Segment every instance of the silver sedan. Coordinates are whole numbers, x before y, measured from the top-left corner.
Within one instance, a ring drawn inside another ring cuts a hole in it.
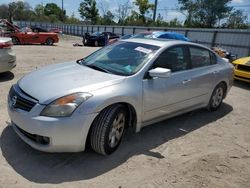
[[[8,99],[8,110],[15,132],[29,145],[39,150],[49,152],[74,152],[83,151],[88,139],[94,151],[105,155],[110,154],[118,148],[126,128],[131,127],[137,132],[147,125],[200,108],[206,108],[211,111],[217,110],[231,87],[233,78],[233,67],[209,49],[201,45],[183,41],[148,39],[127,39],[107,46],[82,59],[76,61],[53,65],[44,68],[33,72],[25,76],[10,88]]]
[[[12,39],[10,38],[4,37],[0,37],[0,73],[4,72],[9,71],[15,67],[16,65],[16,55],[13,53],[12,48],[13,44],[12,43]]]

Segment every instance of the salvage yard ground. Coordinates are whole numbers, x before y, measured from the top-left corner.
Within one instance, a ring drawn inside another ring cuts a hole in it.
[[[17,67],[11,72],[0,74],[0,161],[0,187],[60,187],[106,187],[110,188],[127,187],[177,187],[181,188],[188,187],[201,187],[222,188],[239,187],[250,188],[250,84],[239,82],[235,83],[223,104],[218,111],[210,113],[202,109],[156,124],[146,127],[138,135],[128,131],[119,149],[110,156],[101,156],[89,150],[79,153],[70,153],[52,154],[36,151],[19,139],[10,125],[10,119],[7,113],[7,94],[12,84],[29,72],[46,65],[79,59],[97,50],[93,47],[72,47],[73,42],[81,42],[80,38],[64,36],[58,45],[52,46],[32,45],[14,46],[17,57]]]

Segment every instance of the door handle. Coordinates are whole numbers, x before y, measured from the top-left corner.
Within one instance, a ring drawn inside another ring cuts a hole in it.
[[[185,84],[191,81],[191,79],[186,79],[188,80],[184,80],[183,79],[182,84]]]
[[[218,74],[220,72],[218,70],[216,71],[211,72],[214,74]]]

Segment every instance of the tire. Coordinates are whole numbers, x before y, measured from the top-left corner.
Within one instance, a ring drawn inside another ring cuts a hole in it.
[[[101,112],[94,121],[91,129],[90,136],[90,142],[91,146],[94,151],[103,155],[107,155],[112,153],[117,149],[121,142],[124,132],[125,126],[126,128],[127,117],[127,113],[126,108],[122,105],[116,105],[108,107]]]
[[[98,47],[99,45],[98,41],[95,41],[94,44],[95,47]]]
[[[16,37],[12,37],[12,43],[15,45],[19,45],[20,43],[19,39]]]
[[[226,88],[225,84],[221,83],[217,85],[213,91],[212,95],[209,102],[208,109],[210,111],[216,111],[221,105],[225,95],[226,89]]]
[[[54,44],[54,40],[52,38],[48,38],[46,41],[46,44],[51,46],[52,45]]]

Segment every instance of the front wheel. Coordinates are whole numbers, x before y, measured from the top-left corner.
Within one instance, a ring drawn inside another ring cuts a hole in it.
[[[117,149],[121,142],[126,124],[127,116],[126,108],[122,105],[114,105],[116,106],[111,106],[103,110],[97,117],[93,123],[90,134],[90,141],[92,149],[98,153],[105,155],[111,154],[112,153]]]
[[[208,104],[208,109],[211,111],[215,111],[220,107],[222,102],[225,95],[226,89],[225,84],[221,83],[220,84],[216,86],[214,90],[210,99],[209,106]]]
[[[49,45],[53,45],[54,44],[54,40],[50,38],[49,37],[46,41],[46,44]]]
[[[16,37],[12,37],[12,42],[15,46],[16,45],[20,44],[20,42],[18,38]]]

